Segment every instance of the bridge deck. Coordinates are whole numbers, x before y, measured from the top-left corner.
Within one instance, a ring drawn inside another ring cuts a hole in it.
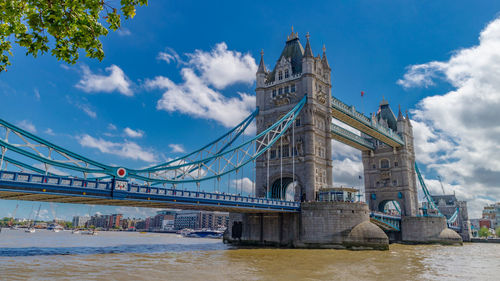
[[[178,190],[136,185],[121,181],[102,182],[94,180],[86,180],[63,177],[46,176],[32,174],[0,171],[0,199],[54,202],[63,203],[88,204],[126,206],[139,207],[188,209],[251,213],[274,212],[298,212],[300,208],[300,203],[287,201],[251,197],[228,194]]]

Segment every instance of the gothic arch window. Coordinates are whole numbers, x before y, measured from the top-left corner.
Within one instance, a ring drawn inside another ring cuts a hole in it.
[[[279,71],[278,74],[278,80],[282,80],[283,79],[283,75],[282,71]]]
[[[289,71],[287,68],[285,71],[285,78],[288,78],[289,76]]]
[[[390,163],[388,159],[381,159],[380,162],[380,168],[382,169],[386,169],[390,168]]]

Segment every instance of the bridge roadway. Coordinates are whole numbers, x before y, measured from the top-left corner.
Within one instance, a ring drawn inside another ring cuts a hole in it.
[[[250,213],[291,212],[300,212],[300,202],[295,202],[235,195],[231,194],[215,193],[196,191],[189,191],[139,185],[133,184],[123,180],[103,181],[57,176],[51,176],[18,172],[0,171],[0,199],[13,200],[39,201],[64,203],[108,205],[159,208],[170,208]]]

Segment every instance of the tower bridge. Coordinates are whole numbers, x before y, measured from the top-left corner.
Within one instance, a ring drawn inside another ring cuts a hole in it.
[[[396,118],[385,98],[380,104],[378,112],[368,117],[331,95],[331,71],[324,46],[322,55],[313,56],[309,34],[304,48],[297,33],[292,30],[273,69],[269,70],[265,67],[263,51],[256,77],[256,110],[238,125],[219,138],[195,151],[173,160],[143,169],[112,166],[100,163],[58,146],[0,119],[0,199],[168,208],[220,210],[230,212],[230,224],[242,228],[234,234],[230,226],[225,236],[225,241],[238,244],[325,248],[362,248],[387,249],[389,239],[414,243],[462,243],[461,238],[446,226],[453,223],[441,214],[432,215],[419,211],[416,174],[431,207],[436,209],[416,166],[412,127],[408,115],[404,116],[400,109]],[[361,151],[364,170],[365,202],[319,202],[318,193],[333,187],[332,140],[341,142]],[[244,172],[255,175],[252,190],[248,195],[241,195],[244,186],[232,183],[242,181]],[[244,140],[244,132],[252,122],[256,122],[257,136]],[[388,202],[397,202],[399,214],[383,213]],[[333,123],[333,118],[356,130],[359,134]]]

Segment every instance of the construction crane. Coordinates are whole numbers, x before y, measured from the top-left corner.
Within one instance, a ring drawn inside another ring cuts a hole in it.
[[[437,177],[439,180],[443,194],[444,196],[445,194],[445,192],[441,177],[438,175]]]
[[[17,203],[14,211],[9,222],[9,227],[12,227],[13,223],[15,219],[15,217],[18,207],[18,203]]]

